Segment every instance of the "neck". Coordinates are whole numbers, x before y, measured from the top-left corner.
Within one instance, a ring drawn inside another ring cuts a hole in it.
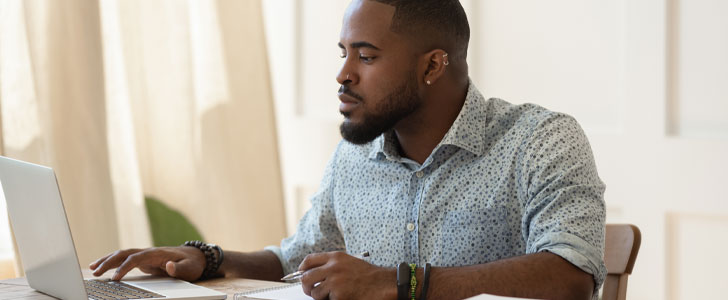
[[[463,80],[449,80],[438,87],[429,87],[428,94],[419,110],[408,118],[402,120],[395,126],[394,131],[399,142],[401,155],[422,164],[429,157],[436,146],[440,143],[460,112],[464,103],[468,88],[468,81],[467,77]]]

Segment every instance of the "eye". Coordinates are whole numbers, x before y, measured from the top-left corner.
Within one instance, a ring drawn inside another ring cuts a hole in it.
[[[377,57],[371,56],[360,55],[359,58],[362,62],[366,63],[370,63]]]

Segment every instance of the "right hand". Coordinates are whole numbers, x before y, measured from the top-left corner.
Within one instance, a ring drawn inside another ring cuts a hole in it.
[[[206,265],[206,261],[203,253],[197,248],[189,246],[181,246],[177,247],[164,247],[141,249],[134,249],[118,250],[103,257],[90,264],[89,267],[93,272],[93,276],[100,276],[110,269],[118,268],[111,278],[113,280],[120,280],[130,271],[135,267],[146,273],[161,276],[168,276],[181,279],[187,281],[193,281],[200,278]]]

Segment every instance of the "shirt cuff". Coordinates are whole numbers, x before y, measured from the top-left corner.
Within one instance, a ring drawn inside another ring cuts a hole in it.
[[[535,253],[545,251],[555,254],[570,262],[585,272],[593,275],[595,284],[594,289],[595,296],[597,294],[606,276],[606,268],[603,261],[603,251],[595,247],[578,236],[564,232],[558,232],[556,233],[546,234],[529,247],[528,253]]]
[[[284,260],[283,257],[281,249],[279,246],[272,245],[264,247],[264,251],[265,250],[269,251],[276,255],[279,260],[284,271],[287,270],[287,265]],[[286,275],[288,274],[283,274]]]

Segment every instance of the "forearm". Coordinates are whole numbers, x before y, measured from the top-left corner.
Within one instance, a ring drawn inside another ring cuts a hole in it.
[[[593,291],[593,277],[560,257],[554,254],[544,252],[505,259],[485,264],[462,267],[442,268],[432,268],[427,295],[427,300],[452,299],[461,299],[484,293],[499,295],[541,299],[590,299]],[[417,275],[418,283],[424,282],[422,268],[418,269]]]
[[[233,251],[225,251],[223,263],[218,270],[218,275],[226,277],[237,277],[273,281],[278,281],[284,276],[282,266],[277,256],[273,253],[264,249],[263,251],[251,252],[246,253]]]

